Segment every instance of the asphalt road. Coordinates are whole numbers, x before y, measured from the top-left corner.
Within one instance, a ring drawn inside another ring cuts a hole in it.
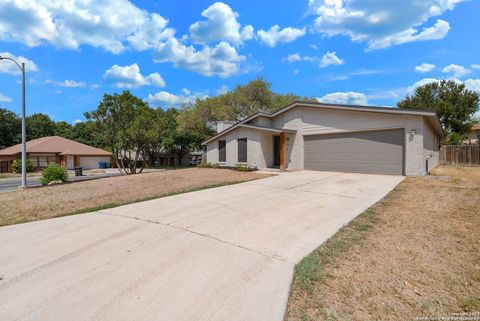
[[[13,191],[17,189],[21,186],[21,178],[9,178],[5,179],[0,179],[0,192],[4,192]],[[121,173],[101,173],[99,174],[93,174],[81,176],[75,177],[77,176],[69,176],[66,182],[74,182],[90,180],[95,179],[115,176],[119,176]],[[27,177],[27,185],[31,187],[34,186],[41,186],[40,180],[39,182],[40,177]]]

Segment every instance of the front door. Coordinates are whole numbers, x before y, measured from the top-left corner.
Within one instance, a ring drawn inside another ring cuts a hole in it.
[[[274,149],[273,166],[276,167],[280,167],[280,136],[273,136],[274,141],[274,145],[273,151]]]
[[[67,169],[71,170],[74,169],[74,156],[67,156]]]

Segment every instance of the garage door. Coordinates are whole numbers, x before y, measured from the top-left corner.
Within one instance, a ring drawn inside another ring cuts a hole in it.
[[[80,157],[80,166],[84,169],[98,169],[99,167],[99,162],[103,162],[110,163],[110,157],[94,157],[96,156],[89,157],[83,156],[85,157]]]
[[[305,170],[333,171],[337,171],[367,173],[392,174],[403,175],[403,161],[404,129],[390,130],[372,131],[348,133],[332,134],[305,136],[304,152],[305,166]]]

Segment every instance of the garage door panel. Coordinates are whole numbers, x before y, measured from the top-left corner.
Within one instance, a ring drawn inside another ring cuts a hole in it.
[[[310,170],[337,171],[369,173],[394,174],[403,175],[403,149],[404,133],[403,129],[397,129],[393,130],[371,131],[365,132],[345,133],[305,136],[304,152],[305,154],[305,169]]]

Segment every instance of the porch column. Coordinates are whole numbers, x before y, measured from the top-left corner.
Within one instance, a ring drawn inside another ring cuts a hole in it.
[[[279,151],[280,165],[280,170],[283,171],[286,169],[286,134],[283,132],[281,132],[280,135],[280,147]]]

